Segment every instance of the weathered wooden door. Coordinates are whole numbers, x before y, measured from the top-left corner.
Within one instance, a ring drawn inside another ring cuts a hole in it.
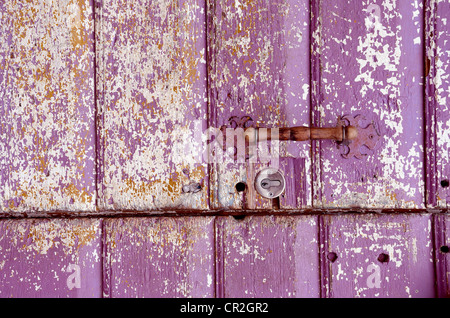
[[[6,1],[0,4],[1,33],[0,68],[1,169],[0,174],[0,297],[449,297],[449,248],[450,110],[448,106],[450,50],[447,20],[450,10],[450,1],[345,0],[232,0],[100,0]],[[331,140],[297,141],[260,141],[254,154],[238,142],[225,149],[219,142],[225,127],[247,132],[296,126],[333,127],[348,121],[358,129],[358,139],[341,143]],[[260,171],[271,166],[285,177],[284,191],[276,198],[267,199],[258,192],[254,183]]]

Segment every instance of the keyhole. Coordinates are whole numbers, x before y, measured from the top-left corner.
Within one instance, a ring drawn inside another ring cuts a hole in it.
[[[279,187],[281,184],[282,183],[278,180],[271,180],[266,178],[261,181],[261,187],[264,189],[268,189],[272,187]]]
[[[255,187],[257,191],[261,196],[266,198],[273,199],[277,197],[282,194],[285,188],[285,179],[281,171],[277,169],[268,167],[260,171],[256,176],[255,183]]]

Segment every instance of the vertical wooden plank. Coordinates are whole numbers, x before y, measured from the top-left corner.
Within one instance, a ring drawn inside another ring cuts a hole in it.
[[[0,184],[0,211],[5,212],[24,212],[58,210],[91,210],[95,208],[96,189],[95,184],[94,75],[93,24],[93,9],[89,0],[42,1],[44,0],[22,1],[8,0],[0,2],[1,32],[0,53]]]
[[[105,251],[104,274],[104,297],[120,297],[214,297],[214,217],[185,217],[173,218],[157,217],[155,218],[134,218],[106,219],[104,229],[104,245]]]
[[[443,214],[434,214],[434,243],[436,282],[436,296],[442,298],[446,298],[450,297],[450,249],[449,251],[450,243],[450,216]]]
[[[4,298],[79,297],[84,298],[101,297],[102,270],[101,261],[101,220],[87,219],[56,220],[38,219],[5,220],[0,220],[0,297]]]
[[[216,226],[217,272],[216,284],[218,297],[312,297],[320,297],[319,280],[319,269],[317,216],[248,216],[241,220],[237,220],[231,217],[218,217]]]
[[[96,40],[98,99],[100,144],[99,157],[99,206],[104,209],[128,209],[139,210],[165,208],[188,208],[203,209],[208,207],[206,165],[202,158],[202,133],[206,128],[206,72],[204,3],[191,0],[154,1],[136,0],[132,1],[106,0],[98,3],[96,14]]]
[[[235,127],[237,122],[241,122],[244,129],[250,126],[267,127],[277,127],[309,125],[309,36],[309,0],[245,1],[216,0],[208,2],[208,45],[209,127]],[[240,163],[227,157],[222,161],[220,157],[211,168],[211,205],[216,208],[238,208],[245,206],[255,208],[272,208],[272,202],[256,193],[253,183],[256,175],[261,169],[269,165],[280,168],[276,162],[265,162],[259,151],[255,159]],[[310,143],[280,142],[279,153],[273,156],[305,160],[306,170],[310,170]],[[294,180],[307,185],[306,204],[311,204],[309,172],[303,180]],[[243,194],[236,193],[235,186],[239,182],[247,183],[247,192]],[[288,205],[283,208],[293,208]]]
[[[380,0],[376,1],[338,1],[318,0],[313,2],[312,16],[315,20],[311,36],[313,43],[313,84],[314,90],[313,119],[315,126],[335,126],[339,116],[348,115],[353,116],[362,115],[366,119],[359,122],[363,128],[372,123],[381,135],[373,151],[362,146],[361,152],[369,155],[361,159],[343,159],[341,151],[333,141],[321,141],[315,149],[314,203],[316,207],[346,207],[350,206],[374,208],[424,208],[423,101],[423,1]]]
[[[331,297],[413,297],[426,298],[435,296],[435,278],[434,274],[431,220],[432,215],[362,215],[355,214],[349,215],[323,216],[327,238],[323,262],[323,266],[327,266],[329,275],[327,283],[322,286],[325,290],[324,296]]]
[[[449,186],[450,174],[450,109],[448,104],[450,81],[448,73],[450,62],[450,41],[449,31],[450,25],[447,21],[449,17],[450,3],[447,1],[438,1],[432,0],[426,2],[425,15],[425,35],[426,53],[425,64],[426,68],[425,105],[426,140],[427,151],[426,161],[427,165],[426,176],[427,203],[429,207],[439,206],[440,207],[447,207],[450,200]]]
[[[305,158],[280,158],[280,168],[283,172],[285,177],[286,183],[285,191],[280,198],[280,207],[286,208],[290,208],[305,207],[308,205],[308,195],[310,195],[309,191],[310,187],[307,183],[308,178],[306,175],[307,171]]]

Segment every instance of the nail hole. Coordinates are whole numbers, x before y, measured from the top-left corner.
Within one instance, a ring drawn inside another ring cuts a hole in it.
[[[441,186],[444,188],[449,187],[450,183],[449,185],[449,180],[445,179],[441,181]]]
[[[246,188],[246,184],[243,182],[239,182],[235,185],[236,191],[241,192],[245,190]]]
[[[449,246],[444,246],[446,245],[440,247],[440,251],[443,253],[449,253],[450,249],[449,250]]]
[[[331,261],[333,264],[337,259],[338,257],[336,253],[335,252],[332,252],[328,253],[327,257],[329,261]]]
[[[244,219],[245,217],[245,215],[233,215],[233,217],[234,219],[239,221]]]
[[[382,263],[386,263],[389,262],[389,255],[385,253],[381,253],[378,257],[377,260]]]

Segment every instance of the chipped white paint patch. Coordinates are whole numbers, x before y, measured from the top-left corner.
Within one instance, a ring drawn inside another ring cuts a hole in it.
[[[428,226],[431,218],[429,215],[416,216],[394,215],[356,215],[344,215],[327,218],[327,222],[329,242],[328,250],[333,251],[338,255],[337,260],[331,264],[331,285],[333,297],[373,297],[377,294],[383,297],[406,297],[422,295],[434,295],[434,273],[432,247],[428,244],[431,239],[431,230]],[[387,260],[384,255],[380,262],[381,253],[387,255]],[[415,291],[414,295],[410,294],[411,289]]]
[[[95,157],[94,140],[94,106],[93,23],[91,2],[86,0],[72,0],[58,1],[6,1],[2,7],[2,22],[0,29],[3,39],[0,44],[0,70],[4,76],[0,77],[0,93],[2,97],[0,118],[3,123],[0,138],[0,161],[2,166],[0,198],[2,211],[46,211],[58,209],[71,210],[93,210],[95,201],[94,166]]]
[[[210,44],[211,55],[209,61],[211,69],[209,73],[210,97],[211,106],[217,114],[211,120],[219,125],[228,124],[227,119],[233,116],[250,116],[256,125],[263,127],[284,127],[309,125],[309,66],[302,62],[309,57],[309,44],[305,36],[309,31],[309,3],[305,1],[271,1],[263,4],[249,1],[240,1],[231,7],[226,1],[217,1],[209,6],[212,24],[208,27],[215,32]],[[234,190],[234,185],[238,182],[246,180],[249,190],[253,187],[253,179],[257,172],[266,165],[261,162],[254,166],[223,163],[216,166],[210,181],[214,196],[211,202],[218,207],[236,208],[242,206],[243,198]],[[306,159],[306,167],[311,167],[309,148],[304,145],[295,145],[284,142],[280,145],[282,157],[301,157]],[[246,200],[249,208],[270,208],[271,204],[251,192]],[[310,174],[307,172],[307,203],[311,206],[310,183]]]
[[[195,1],[154,1],[149,5],[146,1],[136,0],[132,1],[104,1],[97,10],[98,26],[98,49],[104,58],[99,58],[98,75],[100,101],[98,105],[102,118],[100,138],[102,147],[100,202],[101,207],[117,209],[154,209],[171,207],[182,208],[207,208],[206,165],[201,159],[201,140],[196,137],[202,134],[205,125],[196,126],[194,121],[206,122],[206,59],[203,5]],[[200,192],[183,194],[183,186],[196,181],[203,186]]]
[[[0,276],[0,296],[5,297],[66,297],[73,295],[72,290],[80,297],[96,297],[100,296],[101,277],[100,272],[101,265],[99,256],[101,247],[100,239],[101,235],[101,220],[87,219],[72,219],[68,220],[54,219],[24,219],[20,220],[1,220],[0,225],[0,266],[3,270]],[[76,272],[71,273],[75,268]]]
[[[447,207],[450,200],[449,188],[442,188],[439,183],[443,180],[449,180],[450,170],[450,119],[448,102],[450,101],[450,79],[449,75],[450,55],[450,38],[448,30],[447,13],[450,8],[448,1],[443,1],[431,0],[428,6],[434,9],[429,17],[428,21],[430,45],[427,48],[427,56],[430,61],[430,72],[428,77],[429,85],[434,86],[435,92],[434,97],[437,103],[436,107],[436,119],[432,118],[430,124],[430,129],[436,129],[436,175],[438,184],[437,187],[437,205],[441,207]]]
[[[417,2],[411,6],[392,0],[375,4],[369,1],[362,1],[356,5],[363,10],[365,15],[355,15],[358,10],[346,10],[346,4],[336,5],[336,13],[331,20],[323,21],[318,29],[318,39],[322,39],[320,56],[322,69],[321,90],[325,97],[316,110],[323,122],[323,126],[335,125],[337,116],[348,115],[365,115],[368,121],[360,124],[364,127],[372,121],[382,136],[373,152],[362,147],[361,152],[369,155],[365,159],[359,160],[344,160],[332,144],[323,143],[319,167],[315,167],[316,173],[322,176],[316,187],[322,192],[317,194],[317,205],[328,207],[341,207],[356,206],[372,208],[376,207],[415,208],[423,207],[424,198],[423,161],[424,163],[422,120],[421,88],[418,82],[409,74],[421,74],[421,66],[414,67],[412,62],[416,56],[420,58],[422,50],[410,40],[412,30],[421,34],[420,16],[417,12]],[[333,53],[337,49],[341,50],[340,54]]]

